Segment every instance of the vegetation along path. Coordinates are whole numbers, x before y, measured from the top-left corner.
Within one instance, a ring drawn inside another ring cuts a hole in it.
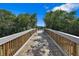
[[[36,32],[27,43],[21,50],[17,55],[20,56],[63,56],[64,55],[60,50],[55,44],[48,36],[43,30],[39,30],[38,32],[37,30],[37,34]]]

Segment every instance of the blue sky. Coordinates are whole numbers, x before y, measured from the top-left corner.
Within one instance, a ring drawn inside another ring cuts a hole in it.
[[[37,15],[37,25],[40,26],[44,26],[45,25],[43,19],[46,13],[47,12],[54,9],[58,9],[60,6],[64,5],[66,4],[60,3],[48,3],[50,4],[46,3],[3,3],[1,4],[0,5],[0,9],[4,9],[8,10],[17,15],[23,13],[27,13],[31,14],[36,13]],[[77,13],[76,15],[79,16],[79,10],[78,12],[79,9],[76,9]],[[67,9],[70,8],[69,6]],[[78,8],[77,6],[76,8]],[[57,7],[58,8],[56,8],[56,7]],[[66,8],[65,7],[65,9],[66,9]],[[68,9],[68,11],[69,11],[69,10]]]

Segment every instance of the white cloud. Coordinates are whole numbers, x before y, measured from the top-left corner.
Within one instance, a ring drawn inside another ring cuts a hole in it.
[[[64,4],[60,6],[58,6],[52,9],[52,11],[61,10],[68,11],[66,12],[74,11],[78,9],[79,9],[79,3],[67,3],[69,4]]]

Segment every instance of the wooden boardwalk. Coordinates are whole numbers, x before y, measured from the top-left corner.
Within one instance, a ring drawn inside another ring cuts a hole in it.
[[[26,42],[24,46],[18,51],[19,52],[15,54],[18,56],[64,56],[64,55],[54,42],[51,40],[47,34],[48,33],[46,33],[42,30],[37,31],[31,38],[31,39],[28,40],[28,42]]]

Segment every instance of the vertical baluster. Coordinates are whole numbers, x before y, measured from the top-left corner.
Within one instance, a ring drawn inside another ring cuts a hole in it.
[[[3,45],[0,45],[0,56],[3,56],[4,54],[3,49]]]

